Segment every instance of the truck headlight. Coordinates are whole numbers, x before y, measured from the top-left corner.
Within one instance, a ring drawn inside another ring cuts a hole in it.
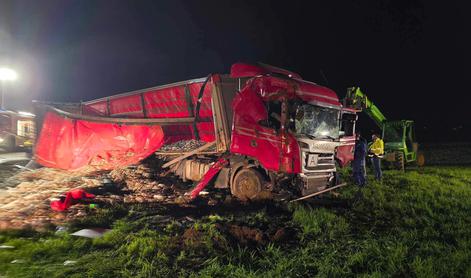
[[[5,140],[3,138],[0,138],[0,143],[1,143]]]
[[[309,144],[306,144],[308,143],[298,141],[298,143],[301,149],[308,149],[309,151]]]

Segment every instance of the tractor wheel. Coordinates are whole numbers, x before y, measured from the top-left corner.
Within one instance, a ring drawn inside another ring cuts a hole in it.
[[[398,170],[404,171],[405,162],[404,161],[404,156],[403,152],[396,152],[395,155],[394,168]]]
[[[417,155],[416,162],[417,166],[422,167],[425,165],[425,157],[423,153],[422,152],[418,152]]]
[[[262,176],[255,169],[249,168],[245,168],[237,172],[231,185],[231,192],[234,196],[243,201],[258,199],[263,190],[262,191],[263,180]]]

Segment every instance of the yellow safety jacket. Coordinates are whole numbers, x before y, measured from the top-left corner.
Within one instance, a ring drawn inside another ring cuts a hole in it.
[[[384,143],[382,139],[378,138],[370,145],[369,150],[369,152],[372,153],[377,156],[380,156],[384,154]]]

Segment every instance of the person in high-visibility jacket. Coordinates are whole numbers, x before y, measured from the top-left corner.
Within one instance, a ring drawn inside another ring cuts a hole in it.
[[[373,134],[372,137],[372,141],[373,141],[369,148],[369,152],[371,159],[372,164],[375,172],[375,176],[377,180],[381,180],[382,176],[381,165],[381,161],[379,160],[383,157],[384,151],[384,143],[382,139],[380,138],[378,134]]]

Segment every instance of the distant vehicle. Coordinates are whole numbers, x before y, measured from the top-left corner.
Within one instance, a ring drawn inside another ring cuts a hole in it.
[[[34,125],[35,115],[31,113],[25,112],[18,112],[6,110],[0,110],[0,148],[10,152],[20,149],[31,149],[34,141],[35,133]]]
[[[375,122],[382,132],[382,138],[385,144],[385,151],[384,160],[392,164],[397,170],[404,170],[405,164],[416,164],[419,166],[423,166],[425,162],[424,156],[418,149],[418,144],[415,137],[414,128],[414,121],[410,120],[400,120],[394,121],[388,120],[376,105],[361,91],[359,87],[352,87],[347,89],[347,94],[343,105],[356,109],[362,110]]]

